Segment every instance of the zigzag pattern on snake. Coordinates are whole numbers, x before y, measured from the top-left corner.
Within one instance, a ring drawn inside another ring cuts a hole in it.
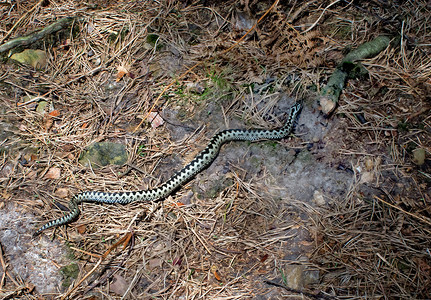
[[[80,213],[79,204],[86,202],[109,203],[127,204],[138,201],[156,201],[165,198],[178,188],[186,183],[196,175],[211,164],[217,156],[222,145],[227,142],[234,141],[246,141],[275,140],[285,138],[291,133],[298,115],[302,107],[300,103],[296,103],[289,109],[287,119],[283,127],[271,130],[257,129],[248,130],[232,129],[222,131],[213,136],[205,149],[196,156],[191,162],[165,182],[156,188],[146,190],[126,192],[102,192],[88,191],[77,194],[73,196],[69,203],[70,212],[62,217],[48,222],[35,232],[34,237],[49,228],[66,224],[77,218]]]

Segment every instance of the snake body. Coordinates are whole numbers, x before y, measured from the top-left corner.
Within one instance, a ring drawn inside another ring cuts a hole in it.
[[[122,204],[127,204],[139,201],[156,201],[165,198],[177,189],[186,183],[196,175],[211,164],[217,156],[222,145],[227,142],[234,141],[246,141],[275,140],[285,138],[291,133],[298,115],[302,107],[299,102],[289,108],[287,119],[283,127],[271,130],[257,129],[248,130],[234,129],[230,129],[219,132],[213,136],[205,149],[201,152],[188,164],[161,185],[152,189],[138,191],[122,192],[104,192],[88,191],[82,192],[73,196],[69,203],[70,212],[62,217],[51,221],[44,225],[34,233],[35,236],[49,228],[66,224],[77,218],[80,213],[79,204],[86,202],[108,203],[111,204],[117,203]]]

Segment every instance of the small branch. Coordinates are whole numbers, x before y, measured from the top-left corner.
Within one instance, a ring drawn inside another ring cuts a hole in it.
[[[355,78],[353,70],[361,67],[360,64],[355,64],[356,62],[366,58],[373,57],[388,47],[392,38],[388,36],[380,36],[371,41],[363,44],[354,50],[353,50],[346,55],[331,76],[326,86],[322,89],[319,101],[322,108],[322,112],[327,115],[334,111],[340,95],[345,85],[345,83],[348,77]]]
[[[40,30],[26,36],[16,38],[5,43],[0,46],[0,54],[1,54],[14,48],[20,46],[27,46],[41,39],[70,25],[74,19],[73,17],[65,17],[46,27]]]

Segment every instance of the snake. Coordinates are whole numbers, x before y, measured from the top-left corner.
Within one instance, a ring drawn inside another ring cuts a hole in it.
[[[282,127],[268,130],[266,129],[229,129],[219,132],[212,137],[205,149],[200,152],[192,161],[159,186],[151,189],[137,191],[115,192],[84,191],[73,196],[68,204],[69,208],[69,212],[61,217],[47,223],[37,230],[33,235],[36,236],[46,229],[63,225],[70,223],[78,217],[80,213],[79,204],[86,202],[116,204],[129,204],[135,202],[145,201],[149,202],[162,200],[191,180],[196,175],[209,166],[216,158],[223,144],[232,141],[245,141],[278,140],[286,137],[290,135],[292,131],[302,107],[301,103],[297,102],[288,109],[286,121]]]

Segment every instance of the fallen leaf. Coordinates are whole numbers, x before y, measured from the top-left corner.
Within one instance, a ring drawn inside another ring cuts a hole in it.
[[[53,118],[48,116],[45,120],[45,130],[48,131],[53,125]]]
[[[37,172],[33,170],[31,171],[27,174],[27,179],[35,179],[37,176]]]
[[[86,229],[86,225],[84,224],[80,225],[79,225],[75,228],[77,228],[78,233],[83,234],[85,233]]]
[[[66,188],[59,188],[55,191],[55,195],[61,198],[67,198],[69,195],[69,190]]]
[[[164,120],[163,119],[158,112],[152,112],[154,111],[150,112],[148,118],[151,123],[152,128],[156,128],[164,124]]]
[[[312,246],[314,243],[315,242],[309,241],[300,241],[299,244],[305,246]]]
[[[74,150],[74,146],[70,144],[65,144],[61,146],[62,151],[65,152],[69,152],[73,150]]]
[[[9,162],[5,164],[0,169],[0,178],[4,178],[9,177],[9,175],[13,172],[14,168],[14,165],[10,162]]]
[[[150,270],[160,267],[162,264],[162,260],[158,258],[153,258],[155,259],[150,259],[148,262],[148,266]]]
[[[221,277],[217,270],[217,268],[214,264],[211,268],[211,270],[215,278],[219,281],[221,281]]]
[[[123,77],[129,73],[129,71],[122,65],[121,65],[117,67],[117,71],[116,82],[119,82],[122,78]]]
[[[416,260],[419,266],[419,268],[423,273],[427,273],[431,274],[431,265],[427,263],[428,262],[424,259],[420,258],[416,259]]]
[[[262,263],[266,261],[269,256],[270,255],[266,254],[262,256],[261,255],[260,262]]]
[[[121,276],[118,274],[114,274],[114,279],[113,283],[110,284],[110,290],[114,293],[118,295],[124,295],[127,290],[129,285],[125,279]]]
[[[9,200],[12,196],[13,195],[9,193],[5,191],[1,193],[1,195],[2,199],[7,200]]]
[[[58,117],[60,114],[61,113],[57,110],[55,110],[51,111],[48,115],[54,117]]]
[[[49,171],[45,174],[44,178],[49,179],[56,179],[60,178],[61,173],[61,169],[57,167],[53,167],[48,170]]]

